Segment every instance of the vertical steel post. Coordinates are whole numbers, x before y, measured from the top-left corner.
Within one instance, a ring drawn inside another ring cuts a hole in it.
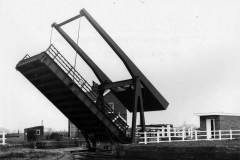
[[[138,76],[135,80],[134,87],[134,106],[132,120],[132,143],[135,143],[136,139],[135,138],[136,130],[136,126],[137,112],[139,106],[140,112],[140,119],[141,131],[144,132],[145,130],[145,121],[144,112],[142,96],[141,86],[139,77]]]
[[[135,143],[136,141],[136,123],[137,113],[138,97],[136,96],[136,92],[135,94],[134,106],[133,110],[132,117],[132,129],[131,133],[132,143]]]
[[[141,87],[140,78],[137,78],[136,81],[136,90],[138,98],[138,105],[140,108],[139,107],[140,111],[140,119],[141,131],[145,131],[146,130],[145,127],[145,120],[144,111],[143,102],[142,91]]]

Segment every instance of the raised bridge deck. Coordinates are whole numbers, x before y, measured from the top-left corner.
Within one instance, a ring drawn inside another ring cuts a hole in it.
[[[88,137],[94,136],[94,140],[105,141],[110,139],[121,143],[129,143],[130,139],[127,137],[126,132],[128,126],[124,120],[120,116],[114,112],[110,106],[106,102],[100,106],[96,104],[96,100],[97,96],[92,90],[90,85],[59,52],[53,45],[49,45],[51,46],[45,51],[37,55],[31,57],[27,55],[17,64],[16,69],[19,71],[44,95],[73,123]]]

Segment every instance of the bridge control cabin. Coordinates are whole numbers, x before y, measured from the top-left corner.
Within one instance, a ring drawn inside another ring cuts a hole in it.
[[[240,130],[240,114],[222,113],[200,113],[198,114],[200,121],[200,130],[208,132],[207,133],[208,138],[211,138],[213,135],[214,131],[221,130]]]
[[[44,126],[33,126],[35,127],[25,128],[24,131],[24,140],[27,141],[33,141],[42,140],[44,137]]]

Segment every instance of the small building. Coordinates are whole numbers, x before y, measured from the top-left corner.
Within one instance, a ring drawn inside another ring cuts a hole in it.
[[[172,127],[173,129],[173,124],[148,124],[150,125],[145,125],[145,127],[146,131],[151,132],[155,132],[163,129],[166,130],[167,130],[168,126],[170,130]],[[137,130],[140,131],[141,130],[141,126],[139,125],[137,125]]]
[[[118,114],[118,116],[120,116],[123,120],[127,121],[127,110],[120,101],[116,98],[114,96],[111,92],[106,92],[104,95],[104,99],[107,104],[111,107],[114,112]],[[68,134],[70,138],[83,138],[83,135],[82,135],[80,130],[69,120],[68,127]],[[95,82],[94,84],[96,85]],[[93,89],[94,91],[94,88]]]
[[[112,93],[113,92],[108,92],[104,95],[104,99],[108,104],[114,111],[116,113],[122,117],[126,122],[127,120],[127,110],[120,101],[116,98],[114,96]]]
[[[113,110],[116,113],[123,118],[126,122],[127,120],[127,110],[124,106],[119,100],[120,99],[116,98],[110,90],[107,91],[103,94],[104,100]],[[98,85],[97,83],[93,81],[92,84],[92,88],[93,92],[98,92]],[[95,100],[96,102],[96,99]]]
[[[198,114],[198,115],[200,119],[200,130],[208,132],[207,133],[207,138],[213,138],[215,131],[220,130],[240,130],[240,115],[235,114],[223,113],[200,113],[202,114]]]
[[[69,120],[68,123],[68,134],[70,138],[82,138],[83,137],[80,130]]]
[[[24,140],[27,141],[35,141],[42,140],[44,137],[44,126],[34,126],[36,127],[25,128],[24,131]]]

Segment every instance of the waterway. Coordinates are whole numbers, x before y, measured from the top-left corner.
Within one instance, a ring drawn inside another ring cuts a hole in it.
[[[115,157],[110,153],[105,152],[105,153],[88,152],[87,152],[71,152],[71,153],[73,156],[74,160],[145,160],[143,159],[131,159],[133,158],[129,159],[117,158]]]

